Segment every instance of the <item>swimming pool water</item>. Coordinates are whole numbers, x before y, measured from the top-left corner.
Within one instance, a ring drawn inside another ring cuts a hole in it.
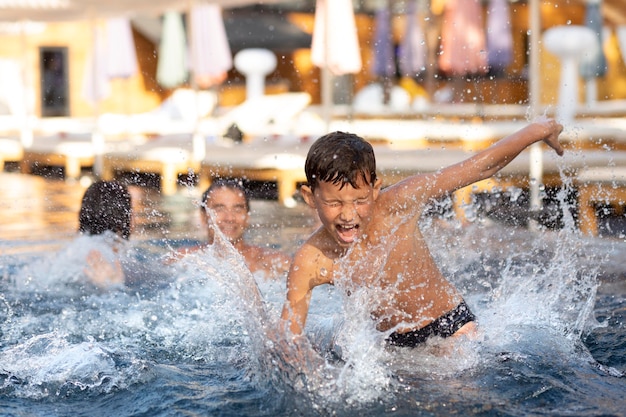
[[[357,297],[345,297],[333,288],[316,288],[307,328],[309,342],[296,349],[276,331],[284,293],[284,282],[267,282],[248,274],[236,255],[223,247],[211,248],[170,266],[162,262],[171,249],[188,239],[202,238],[182,226],[194,222],[192,198],[179,195],[176,203],[157,201],[150,208],[161,213],[132,241],[127,254],[145,279],[137,285],[102,291],[68,278],[76,263],[72,227],[46,226],[50,232],[3,240],[0,269],[0,416],[212,416],[437,416],[460,415],[503,416],[552,415],[585,416],[624,416],[626,408],[626,267],[623,262],[626,247],[620,239],[586,239],[573,230],[530,230],[485,221],[462,226],[454,222],[426,219],[424,226],[436,260],[461,290],[480,321],[481,331],[478,340],[429,344],[415,349],[388,348],[363,313]],[[311,225],[298,215],[283,215],[288,233],[276,238],[281,208],[257,201],[259,225],[251,239],[275,239],[276,245],[307,235]],[[175,222],[165,207],[169,203],[181,209]]]

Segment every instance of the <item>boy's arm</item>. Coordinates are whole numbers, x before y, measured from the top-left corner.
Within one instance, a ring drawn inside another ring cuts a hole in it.
[[[417,187],[421,189],[423,198],[428,199],[443,195],[492,176],[502,169],[531,144],[542,141],[555,150],[558,155],[563,155],[563,149],[558,139],[563,127],[552,119],[543,118],[500,140],[490,147],[459,163],[452,165],[432,174],[414,176],[397,184],[399,188],[412,195]]]
[[[294,257],[287,279],[287,294],[281,317],[287,324],[290,331],[293,335],[298,335],[302,334],[305,326],[316,275],[315,269],[311,262],[310,254],[307,255],[306,247],[299,250]]]

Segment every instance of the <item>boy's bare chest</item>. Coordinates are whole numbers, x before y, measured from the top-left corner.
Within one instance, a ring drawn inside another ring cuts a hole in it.
[[[389,281],[391,277],[387,276],[389,256],[393,251],[392,244],[389,239],[363,239],[355,244],[344,256],[336,261],[335,271],[339,272],[340,278],[347,279],[351,284],[361,286],[382,286]]]

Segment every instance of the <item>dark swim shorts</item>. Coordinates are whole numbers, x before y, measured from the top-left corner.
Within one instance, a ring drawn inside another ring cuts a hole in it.
[[[414,347],[419,344],[424,343],[429,337],[438,336],[444,338],[451,336],[463,326],[468,323],[477,319],[463,300],[456,308],[447,313],[420,329],[411,331],[404,333],[400,333],[394,332],[386,339],[389,344],[393,346],[408,347]]]

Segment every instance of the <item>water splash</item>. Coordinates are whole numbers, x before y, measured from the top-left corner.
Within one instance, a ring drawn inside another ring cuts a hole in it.
[[[62,274],[72,269],[71,257],[58,256],[61,266],[48,268],[56,273],[40,278],[31,273],[28,285],[16,282],[16,274],[0,283],[3,295],[0,305],[2,344],[0,352],[0,393],[11,398],[74,398],[114,393],[149,384],[169,367],[207,369],[206,373],[230,370],[236,389],[268,394],[284,410],[323,414],[339,409],[357,413],[364,409],[387,413],[410,403],[422,410],[443,411],[453,402],[467,404],[466,412],[477,402],[476,391],[505,382],[509,388],[489,393],[486,402],[505,403],[511,390],[521,409],[557,394],[570,399],[577,394],[561,392],[571,382],[570,369],[620,376],[619,370],[596,364],[580,339],[598,324],[593,316],[599,270],[610,265],[621,272],[619,256],[611,254],[614,243],[586,239],[576,232],[573,219],[564,214],[564,230],[529,231],[480,221],[461,226],[451,218],[424,221],[425,235],[438,263],[457,285],[480,320],[481,336],[473,341],[433,340],[418,349],[388,348],[364,307],[370,294],[355,292],[345,298],[341,288],[316,288],[307,326],[308,339],[293,340],[279,330],[284,282],[257,282],[233,248],[222,239],[168,269],[159,264],[160,250],[141,262],[158,266],[167,277],[157,285],[137,286],[105,292],[79,285]],[[36,262],[27,267],[36,271]]]
[[[136,364],[131,367],[125,365],[119,359],[119,354],[103,345],[94,341],[73,343],[67,340],[67,336],[56,332],[52,332],[33,337],[2,353],[2,369],[0,373],[0,392],[11,393],[19,397],[44,398],[50,395],[60,397],[71,396],[73,392],[93,391],[105,392],[126,387],[143,379],[143,375],[139,372],[144,366]]]

